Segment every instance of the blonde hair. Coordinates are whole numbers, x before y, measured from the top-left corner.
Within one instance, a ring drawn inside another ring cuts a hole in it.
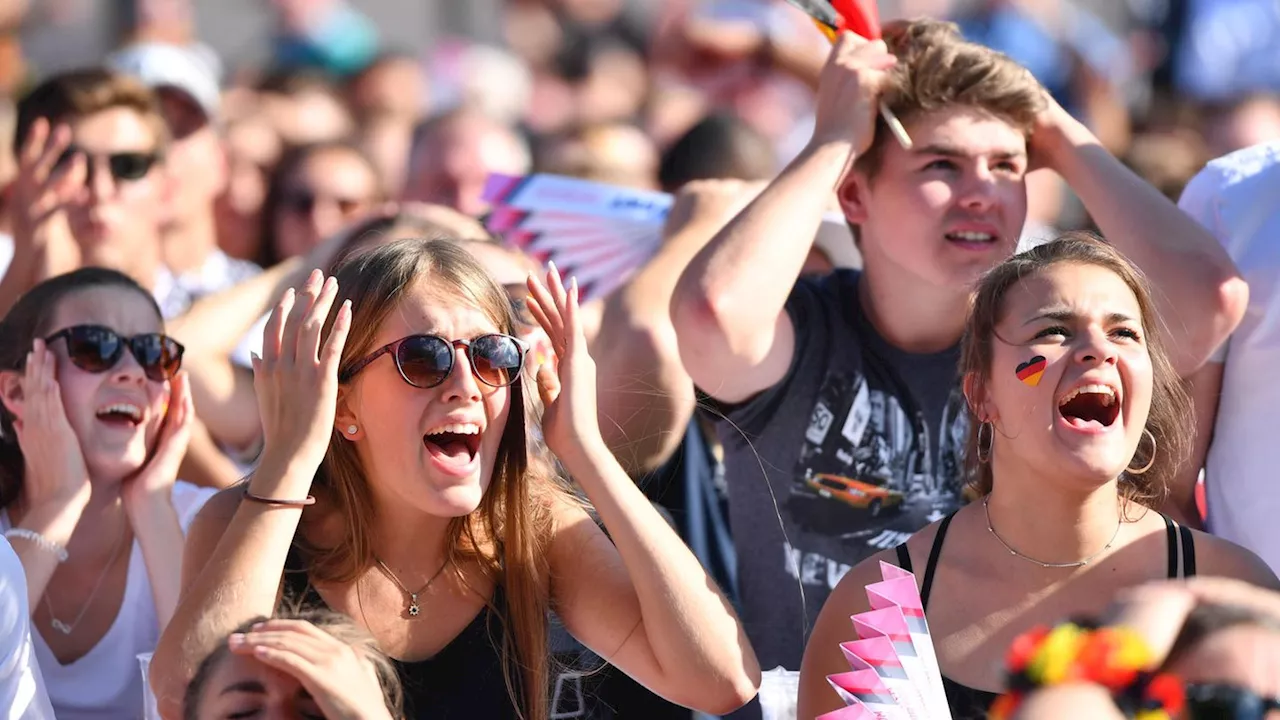
[[[890,52],[899,59],[890,72],[881,99],[905,124],[921,114],[956,106],[980,109],[1008,122],[1029,136],[1037,114],[1045,108],[1044,90],[1028,70],[1004,54],[964,39],[956,24],[932,19],[892,21],[883,28],[882,36]],[[894,142],[893,137],[881,117],[877,117],[877,126],[872,145],[857,161],[855,167],[870,178],[879,171],[885,142]]]
[[[532,371],[527,367],[520,380],[510,386],[512,411],[503,430],[491,482],[477,510],[466,516],[449,522],[447,559],[460,581],[466,582],[458,570],[465,562],[477,563],[495,583],[505,588],[507,615],[501,617],[504,676],[513,703],[528,720],[547,720],[550,654],[548,646],[549,572],[546,553],[553,530],[552,506],[570,496],[546,457],[530,444],[528,425],[535,420],[531,395],[537,396]],[[428,277],[436,287],[483,311],[501,332],[515,335],[516,321],[508,297],[469,253],[454,241],[442,239],[400,239],[354,252],[334,270],[341,293],[352,301],[351,330],[340,360],[340,375],[371,350],[377,331],[405,293]],[[343,537],[329,548],[308,548],[308,573],[319,581],[352,582],[375,563],[370,532],[376,520],[366,475],[353,446],[340,438],[335,429],[316,483],[333,495],[334,507],[342,518]],[[336,305],[323,330],[327,339],[337,310]]]
[[[1171,481],[1188,455],[1194,430],[1191,424],[1192,403],[1165,350],[1160,324],[1146,279],[1119,251],[1101,239],[1084,232],[1072,232],[1006,260],[983,276],[975,293],[962,343],[961,374],[974,382],[974,397],[981,397],[982,387],[992,370],[992,349],[1006,294],[1017,283],[1060,264],[1096,266],[1111,271],[1127,285],[1137,299],[1153,373],[1153,391],[1146,427],[1156,443],[1150,449],[1142,440],[1132,462],[1140,468],[1150,464],[1149,470],[1140,474],[1126,472],[1119,489],[1126,499],[1144,503],[1163,500]],[[980,420],[970,408],[970,435],[966,450],[966,458],[975,491],[981,496],[991,492],[993,481],[990,466],[978,458]]]

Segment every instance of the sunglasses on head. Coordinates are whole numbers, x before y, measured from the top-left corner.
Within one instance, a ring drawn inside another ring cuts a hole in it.
[[[455,349],[460,347],[466,350],[474,376],[486,385],[500,387],[511,385],[519,377],[527,349],[523,342],[511,336],[497,333],[482,335],[471,340],[448,340],[434,335],[412,335],[383,346],[357,362],[341,375],[340,381],[347,382],[365,367],[384,354],[391,354],[401,378],[409,385],[420,388],[431,388],[443,383],[454,369],[456,354]]]
[[[1186,688],[1186,700],[1189,717],[1195,720],[1263,720],[1270,711],[1280,711],[1280,698],[1261,696],[1252,691],[1234,686],[1218,684],[1188,684]]]
[[[149,380],[160,382],[170,380],[180,369],[184,347],[174,339],[160,333],[149,333],[126,337],[108,328],[95,325],[79,325],[63,329],[46,338],[46,344],[51,345],[60,338],[65,338],[68,357],[75,366],[84,371],[92,373],[108,372],[118,364],[126,348],[131,352]]]
[[[160,158],[159,153],[133,152],[108,153],[105,156],[110,173],[116,181],[132,181],[141,179],[146,175]],[[65,150],[58,161],[58,166],[65,166],[76,154],[83,154],[90,160],[87,165],[87,179],[91,181],[95,163],[91,160],[96,156],[77,146],[72,145]]]
[[[301,214],[311,214],[319,202],[324,201],[330,202],[337,206],[340,212],[345,215],[350,214],[358,209],[363,202],[362,200],[328,195],[321,195],[308,190],[297,190],[284,193],[281,199],[281,206],[291,212]]]

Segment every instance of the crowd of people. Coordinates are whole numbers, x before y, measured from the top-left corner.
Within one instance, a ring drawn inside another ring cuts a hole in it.
[[[0,282],[0,697],[11,718],[673,718],[839,718],[848,701],[827,679],[850,668],[842,646],[887,564],[914,574],[952,718],[1280,718],[1280,503],[1268,484],[1279,385],[1268,380],[1276,285],[1267,237],[1280,237],[1280,77],[1255,63],[1280,38],[1280,14],[1172,4],[1163,17],[1083,2],[886,2],[882,39],[840,33],[830,44],[796,7],[770,0],[695,5],[594,0],[512,0],[499,17],[506,48],[473,45],[430,60],[377,47],[375,28],[345,1],[274,2],[282,19],[270,69],[225,72],[182,13],[142,12],[127,38],[96,66],[13,79],[3,60],[0,227],[11,248]],[[491,176],[537,172],[674,195],[658,248],[605,295],[583,294],[574,272],[489,232],[485,185]],[[1200,21],[1227,37],[1252,17],[1254,33],[1211,59]]]

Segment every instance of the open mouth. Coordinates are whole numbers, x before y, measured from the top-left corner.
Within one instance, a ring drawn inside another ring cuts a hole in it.
[[[471,462],[478,452],[482,437],[482,430],[478,425],[471,423],[454,423],[437,427],[424,435],[423,440],[425,446],[432,455],[443,462],[460,465]]]
[[[124,427],[136,427],[142,423],[144,415],[141,407],[128,403],[115,403],[101,408],[96,413],[96,417],[101,421],[110,425]]]
[[[991,233],[976,231],[958,231],[944,234],[947,241],[970,244],[991,244],[997,241],[997,236]]]
[[[1069,425],[1082,428],[1093,427],[1109,427],[1119,418],[1120,406],[1120,396],[1114,387],[1100,384],[1093,384],[1077,387],[1059,399],[1058,410]]]

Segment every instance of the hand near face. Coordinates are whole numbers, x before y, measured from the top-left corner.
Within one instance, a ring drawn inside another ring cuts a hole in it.
[[[563,460],[579,456],[591,444],[602,443],[597,418],[596,383],[596,367],[589,354],[581,317],[576,280],[566,289],[553,263],[547,272],[545,285],[532,275],[527,279],[530,295],[529,310],[548,335],[558,359],[556,371],[544,366],[537,371],[538,388],[544,405],[543,428],[548,447]]]
[[[298,293],[288,289],[274,310],[264,330],[263,357],[254,359],[254,379],[264,436],[263,465],[278,469],[288,467],[316,469],[322,461],[334,429],[338,380],[338,366],[349,328],[351,315],[350,306],[345,303],[339,310],[328,339],[321,344],[322,328],[338,292],[336,279],[323,280],[321,273],[315,270]],[[301,498],[308,488],[288,488]]]
[[[22,395],[20,417],[14,421],[14,430],[28,469],[28,474],[24,479],[24,493],[31,507],[69,503],[76,499],[87,502],[90,490],[89,475],[79,440],[67,417],[56,375],[56,358],[53,351],[37,338],[29,355],[21,382]]]
[[[874,138],[879,98],[888,76],[888,71],[898,62],[882,40],[870,41],[845,31],[836,43],[822,72],[820,80],[813,137],[815,143],[838,141],[851,143],[856,154],[865,152]]]
[[[271,667],[295,678],[309,694],[327,720],[391,720],[380,683],[372,665],[352,646],[335,638],[310,622],[299,620],[269,620],[254,627],[248,634],[230,636],[228,647],[234,654],[250,656]]]
[[[122,499],[129,518],[140,520],[149,516],[141,510],[149,504],[169,502],[174,482],[190,441],[195,414],[187,373],[183,371],[174,376],[170,383],[170,396],[168,410],[153,453],[145,465],[135,474],[126,480],[122,489]],[[143,529],[135,527],[135,532]]]
[[[60,166],[59,161],[71,144],[71,130],[64,125],[53,129],[45,118],[35,120],[19,153],[17,176],[13,184],[14,232],[15,243],[41,249],[53,244],[59,246],[59,251],[73,251],[76,246],[69,227],[65,211],[84,191],[87,172],[86,158],[78,152]]]

